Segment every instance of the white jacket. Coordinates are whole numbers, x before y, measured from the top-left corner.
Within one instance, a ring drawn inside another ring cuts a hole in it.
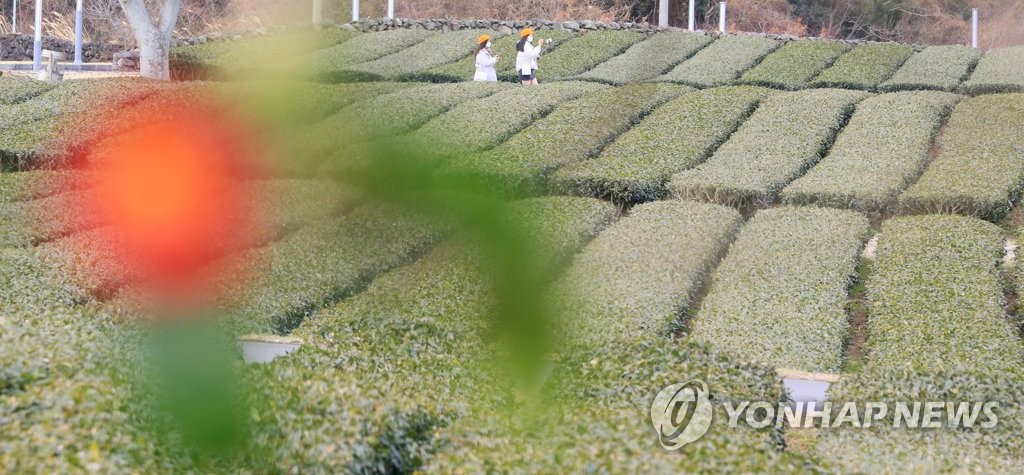
[[[524,43],[524,51],[520,52],[517,52],[516,65],[516,70],[522,74],[529,74],[538,69],[537,64],[537,60],[541,53],[541,46],[534,46],[529,43]]]
[[[485,48],[480,50],[475,59],[476,69],[474,77],[474,81],[478,81],[497,82],[497,77],[495,66],[498,60]]]

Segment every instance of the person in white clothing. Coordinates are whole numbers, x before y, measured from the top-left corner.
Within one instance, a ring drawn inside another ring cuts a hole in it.
[[[544,39],[540,39],[537,46],[533,46],[533,30],[530,28],[524,28],[520,33],[520,39],[516,46],[517,52],[516,65],[516,69],[521,81],[525,85],[537,85],[538,83],[536,76],[537,64],[544,43]]]
[[[491,48],[491,40],[490,36],[485,34],[478,37],[478,45],[476,49],[475,60],[476,70],[473,81],[490,82],[497,82],[496,64],[500,57],[497,55],[492,55]]]

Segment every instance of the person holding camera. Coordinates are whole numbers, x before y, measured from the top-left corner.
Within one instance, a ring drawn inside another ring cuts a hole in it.
[[[520,39],[516,45],[517,52],[516,65],[516,70],[523,85],[537,85],[538,83],[536,76],[537,65],[542,49],[544,43],[544,39],[540,39],[537,46],[533,46],[533,30],[530,28],[524,28],[520,33]]]

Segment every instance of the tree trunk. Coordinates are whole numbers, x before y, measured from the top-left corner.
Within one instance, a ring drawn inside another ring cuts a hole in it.
[[[159,35],[144,36],[137,37],[137,42],[140,49],[140,72],[143,77],[160,80],[170,80],[170,75],[169,60],[170,38]]]

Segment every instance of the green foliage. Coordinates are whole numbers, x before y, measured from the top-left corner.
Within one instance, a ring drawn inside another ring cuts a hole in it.
[[[98,203],[93,203],[93,194],[83,191],[72,191],[30,201],[0,204],[0,233],[0,246],[28,246],[51,240],[77,232],[94,228],[104,224],[102,215],[96,210]]]
[[[902,211],[915,213],[932,212],[954,212],[996,219],[1008,212],[1024,183],[1024,137],[1020,132],[1024,126],[1024,95],[991,95],[967,100],[960,103],[951,116],[942,139],[941,153],[928,168],[917,183],[906,190],[899,198],[899,206]]]
[[[622,54],[615,57],[582,74],[578,78],[618,85],[648,80],[664,73],[676,65],[692,56],[714,40],[704,35],[688,32],[662,32],[633,45]]]
[[[913,56],[887,81],[880,85],[880,89],[886,91],[914,89],[930,89],[948,91],[954,91],[967,77],[982,56],[981,52],[977,49],[956,45],[932,46]]]
[[[347,67],[342,74],[352,73],[357,77],[363,79],[414,79],[430,68],[456,61],[472,53],[476,45],[476,39],[485,32],[489,32],[493,37],[498,34],[487,30],[460,30],[430,36],[415,45],[374,61]]]
[[[823,156],[838,132],[853,112],[854,105],[866,96],[863,92],[817,89],[775,95],[766,99],[754,114],[704,163],[675,175],[668,186],[674,196],[741,206],[767,207],[772,203],[777,192],[812,166]]]
[[[874,90],[882,83],[893,75],[914,53],[912,48],[904,45],[887,43],[869,43],[857,47],[840,57],[833,66],[821,73],[812,83],[812,87],[834,87],[867,90]]]
[[[725,259],[715,272],[713,284],[692,324],[692,337],[735,357],[773,366],[812,372],[837,372],[841,371],[844,343],[849,335],[846,310],[847,291],[855,276],[859,253],[870,230],[867,218],[855,212],[812,208],[775,208],[760,211],[745,225]]]
[[[221,40],[173,48],[170,53],[170,65],[173,76],[186,79],[204,78],[231,78],[258,71],[276,69],[285,64],[293,64],[293,57],[323,48],[328,48],[355,38],[363,36],[356,32],[337,28],[326,28],[321,30],[295,30],[284,33],[227,40]]]
[[[554,297],[560,315],[567,320],[565,335],[570,340],[600,346],[601,342],[618,336],[632,340],[657,340],[671,335],[680,325],[679,319],[696,295],[703,281],[738,231],[742,219],[739,213],[730,208],[693,202],[670,200],[639,205],[631,210],[630,214],[599,235],[574,261],[572,266],[558,284]]]
[[[82,173],[69,170],[35,170],[15,173],[0,173],[0,205],[8,203],[23,201],[47,197],[57,193],[77,190],[89,186],[89,180]]]
[[[990,51],[979,61],[977,66],[970,78],[963,86],[963,90],[970,94],[978,94],[998,92],[1024,92],[1024,45],[1015,47],[1001,48]]]
[[[418,84],[405,82],[386,82],[323,84],[307,82],[291,82],[277,83],[245,82],[243,83],[230,83],[230,89],[223,92],[230,98],[238,100],[257,114],[259,118],[268,120],[271,126],[282,129],[287,133],[294,133],[295,128],[315,123],[328,117],[344,107],[382,95],[400,91],[418,86]]]
[[[668,100],[685,91],[685,88],[655,84],[638,84],[617,88],[604,89],[587,94],[578,99],[562,104],[546,117],[534,123],[488,153],[458,157],[446,167],[445,172],[460,175],[468,175],[480,178],[482,186],[499,186],[514,192],[535,192],[549,173],[565,165],[587,159],[649,112]]]
[[[745,71],[756,65],[767,55],[780,47],[781,43],[775,40],[756,36],[724,36],[666,74],[659,77],[658,80],[676,82],[702,88],[720,86],[732,83]]]
[[[506,81],[518,82],[518,76],[515,71],[516,45],[520,38],[516,35],[506,35],[492,39],[492,52],[501,57],[496,67],[499,80]],[[438,82],[471,81],[475,71],[475,55],[470,55],[457,61],[432,68],[419,76]],[[535,37],[553,40],[544,44],[544,51],[549,54],[566,41],[577,37],[578,34],[569,30],[555,30],[545,29],[536,31]]]
[[[800,89],[807,86],[812,79],[835,62],[839,57],[851,48],[844,42],[822,40],[808,40],[804,41],[796,40],[788,43],[777,51],[769,55],[757,66],[745,73],[740,79],[740,83],[790,90]]]
[[[30,99],[48,91],[54,87],[52,83],[25,78],[11,77],[0,77],[0,105],[13,105]]]
[[[596,158],[572,164],[558,171],[554,177],[558,191],[609,198],[619,202],[640,202],[658,199],[666,193],[665,186],[671,175],[699,164],[724,142],[755,109],[759,101],[770,95],[769,91],[757,88],[740,87],[736,88],[719,88],[685,94],[658,108],[642,121],[620,136]]]
[[[340,44],[313,52],[303,58],[303,62],[323,77],[330,79],[333,73],[355,65],[370,62],[401,51],[434,36],[434,33],[425,30],[397,29],[360,35],[350,40]]]
[[[794,204],[813,204],[856,209],[876,216],[894,203],[898,194],[920,176],[927,164],[932,143],[943,121],[949,114],[960,97],[948,93],[923,91],[886,94],[872,97],[859,104],[855,113],[834,144],[826,157],[805,175],[786,187],[781,194],[783,201]]]
[[[868,364],[884,368],[897,368],[907,365],[917,369],[933,370],[966,367],[985,372],[1002,372],[1018,367],[1022,363],[1021,341],[1003,318],[1003,294],[998,265],[1003,249],[1003,234],[997,226],[970,217],[937,216],[899,217],[883,224],[873,271],[866,282],[871,315],[868,321]]]
[[[608,60],[626,51],[629,47],[645,38],[643,34],[637,32],[608,30],[584,33],[563,43],[557,48],[548,53],[543,54],[538,63],[538,70],[537,75],[541,81],[546,80],[567,79],[583,73]],[[543,37],[543,33],[537,33],[534,37]],[[514,55],[511,59],[514,67]]]

